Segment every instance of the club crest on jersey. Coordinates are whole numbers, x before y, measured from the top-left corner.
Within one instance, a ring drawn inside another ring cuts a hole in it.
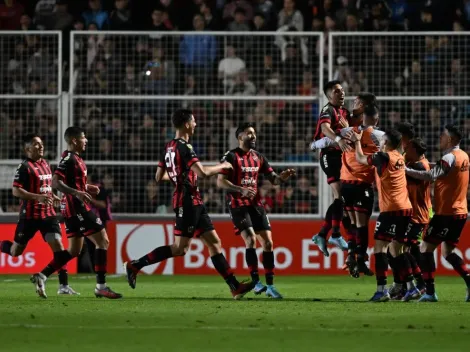
[[[188,148],[192,150],[193,149],[192,145],[188,143],[187,146]]]
[[[462,164],[460,170],[461,172],[465,172],[469,170],[469,165],[467,160],[465,160]]]
[[[405,164],[403,160],[397,160],[397,162],[395,164],[395,168],[396,170],[400,170],[405,168]]]
[[[329,108],[327,104],[325,107],[324,105],[324,109],[323,107],[322,112],[324,112],[328,111],[328,107]]]

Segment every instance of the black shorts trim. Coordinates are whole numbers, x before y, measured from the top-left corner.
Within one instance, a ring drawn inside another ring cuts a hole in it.
[[[64,219],[67,237],[86,237],[95,233],[97,233],[104,229],[104,226],[101,220],[95,213],[91,211],[82,212],[70,217]]]
[[[262,206],[243,206],[236,208],[229,208],[230,215],[234,226],[236,235],[240,235],[244,231],[250,228],[253,228],[254,232],[267,231],[271,231],[270,223],[265,208]]]
[[[61,230],[59,222],[57,217],[50,217],[43,219],[19,219],[15,232],[14,242],[25,247],[38,231],[40,232],[45,242],[47,242],[45,238],[46,234],[50,233],[54,233],[61,234]]]
[[[384,241],[391,242],[393,239],[401,243],[406,243],[406,235],[409,223],[411,219],[411,215],[400,215],[395,212],[384,212],[379,214],[376,224],[374,235],[374,239]]]
[[[416,245],[420,243],[428,225],[427,224],[423,224],[410,222],[407,229],[406,236],[406,244],[409,245]]]
[[[203,205],[190,205],[192,206],[182,207],[175,209],[176,218],[174,231],[174,235],[176,236],[189,237],[187,238],[198,237],[207,232],[212,231],[215,229],[205,206]]]
[[[345,210],[349,211],[353,211],[366,214],[370,217],[372,215],[374,203],[374,191],[371,185],[365,184],[356,184],[346,183],[342,182],[341,194],[343,199],[344,205]]]
[[[321,152],[320,157],[320,165],[323,171],[327,177],[327,183],[329,184],[340,181],[340,177],[342,165],[342,152],[339,150],[329,150],[327,151]]]
[[[444,242],[454,247],[458,245],[461,235],[466,223],[467,219],[467,214],[463,215],[451,216],[443,215],[434,215],[430,222],[425,235],[424,236],[423,241],[437,245]]]

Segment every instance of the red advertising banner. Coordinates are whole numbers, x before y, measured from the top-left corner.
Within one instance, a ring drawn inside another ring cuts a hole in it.
[[[347,275],[341,268],[346,258],[345,252],[333,247],[329,247],[330,255],[327,259],[311,241],[312,235],[319,231],[321,221],[293,221],[271,220],[272,225],[276,270],[276,275]],[[158,221],[152,222],[131,221],[127,222],[109,222],[108,232],[110,239],[111,247],[109,251],[108,267],[110,272],[124,273],[123,262],[138,258],[159,246],[172,244],[174,240],[173,230],[174,223],[169,221]],[[208,252],[200,240],[194,239],[187,254],[183,257],[172,259],[144,268],[143,272],[150,274],[176,275],[181,274],[215,274]],[[234,234],[232,222],[228,221],[214,221],[216,230],[221,238],[225,256],[235,273],[241,275],[247,275],[248,270],[245,261],[245,247],[242,238]],[[470,225],[466,224],[457,253],[461,255],[470,271]],[[437,275],[455,275],[451,265],[437,251],[436,255]],[[371,266],[373,270],[373,233],[375,222],[370,223],[369,247],[368,252],[371,258]],[[258,248],[257,253],[261,255],[262,249]]]
[[[28,244],[22,255],[17,257],[12,257],[4,253],[0,253],[0,274],[31,274],[39,272],[52,260],[52,251],[47,243],[43,239],[39,231]],[[0,232],[2,235],[2,240],[9,240],[13,241],[16,227],[16,224],[0,224]],[[69,273],[77,273],[77,261],[75,259],[68,263],[67,268]],[[63,226],[62,228],[62,237],[64,245],[67,249],[67,240]]]

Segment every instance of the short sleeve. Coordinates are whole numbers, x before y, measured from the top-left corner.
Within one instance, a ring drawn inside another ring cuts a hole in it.
[[[163,150],[163,151],[160,156],[159,160],[157,164],[157,167],[161,168],[165,168],[165,160],[166,146]]]
[[[447,153],[449,154],[446,154],[438,161],[436,166],[440,166],[442,169],[444,173],[444,175],[448,174],[452,168],[455,164],[456,160],[455,155],[451,153]]]
[[[22,165],[19,165],[15,173],[13,184],[13,187],[22,188],[24,189],[27,188],[29,181],[29,174],[28,169],[24,164],[20,164]]]
[[[222,157],[220,161],[221,163],[226,162],[228,162],[234,166],[234,162],[235,158],[234,157],[234,153],[230,151],[227,151]],[[219,174],[227,175],[230,175],[231,171],[230,169],[224,169],[219,172]]]
[[[191,144],[183,143],[179,143],[178,146],[179,151],[182,159],[182,162],[188,167],[186,168],[191,168],[191,166],[197,162],[199,162],[199,160]]]
[[[330,123],[331,125],[331,118],[332,118],[331,114],[331,110],[329,105],[325,105],[327,106],[324,106],[320,114],[318,121],[318,126],[319,126],[324,123]]]
[[[269,162],[267,158],[262,155],[260,155],[262,162],[262,163],[261,167],[260,172],[264,174],[270,174],[274,171]]]
[[[73,166],[73,161],[70,153],[66,155],[60,160],[60,161],[57,168],[54,173],[54,174],[59,176],[62,179],[66,179],[67,171],[71,167]]]

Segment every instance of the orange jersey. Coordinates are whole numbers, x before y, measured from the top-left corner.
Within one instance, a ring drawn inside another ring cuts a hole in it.
[[[441,159],[436,167],[442,168],[445,174],[436,179],[434,192],[435,196],[435,213],[438,215],[462,215],[468,213],[467,204],[467,195],[469,183],[469,155],[457,147],[453,149]]]
[[[392,212],[412,209],[412,207],[408,194],[405,170],[405,162],[404,157],[396,150],[389,152],[379,152],[368,156],[367,160],[369,165],[372,165],[376,167],[376,181],[379,197],[379,206],[380,212]]]
[[[358,162],[355,155],[355,149],[343,153],[342,158],[342,165],[340,178],[343,183],[360,184],[366,184],[370,185],[374,182],[375,172],[374,167],[370,165],[365,165]],[[380,139],[385,132],[378,130],[371,126],[364,129],[361,141],[361,145],[364,155],[371,155],[379,151]],[[359,128],[352,128],[357,132],[359,132]]]
[[[413,208],[413,215],[411,221],[418,224],[428,224],[430,220],[429,210],[432,206],[431,199],[431,182],[415,179],[411,177],[407,177],[407,185],[409,196],[409,198]],[[407,164],[407,167],[415,170],[428,171],[430,170],[429,161],[425,158],[424,158],[416,162]]]

